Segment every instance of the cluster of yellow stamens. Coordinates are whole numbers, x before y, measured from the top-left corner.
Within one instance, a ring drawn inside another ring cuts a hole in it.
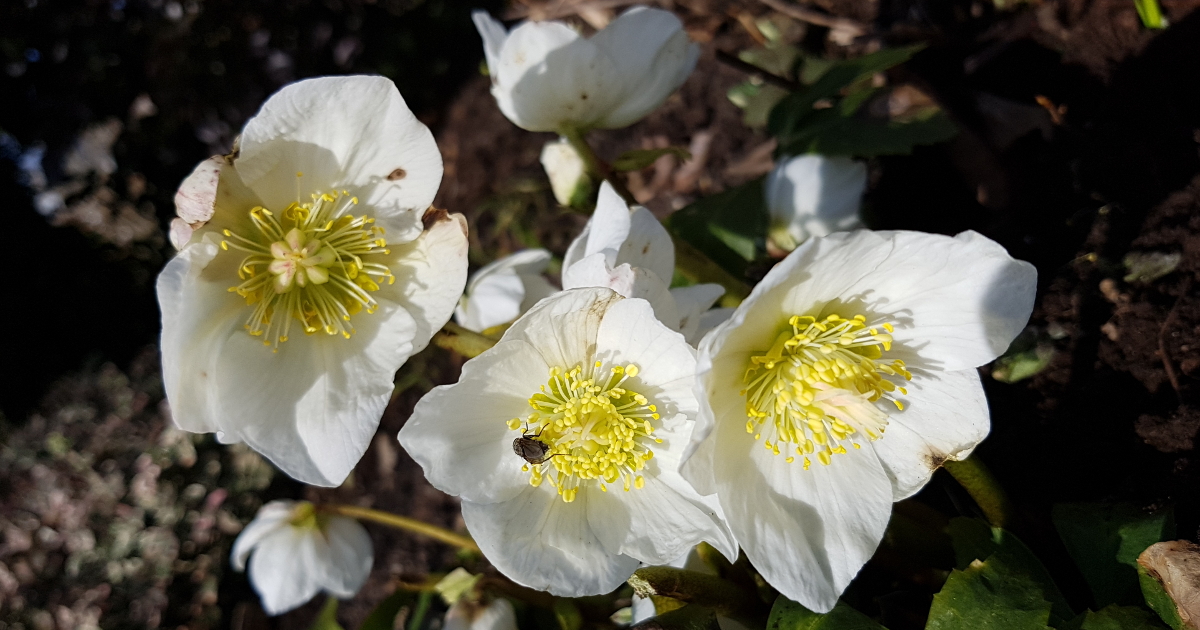
[[[625,490],[644,487],[644,478],[640,473],[654,454],[649,445],[663,441],[652,436],[655,429],[652,422],[660,419],[656,406],[644,396],[624,386],[627,380],[638,376],[639,370],[636,365],[615,366],[605,370],[602,362],[598,361],[588,367],[578,366],[566,371],[556,367],[550,370],[548,383],[528,400],[533,411],[526,419],[514,418],[507,423],[510,429],[524,431],[526,436],[538,440],[547,446],[546,459],[537,464],[527,463],[522,469],[530,472],[530,484],[537,487],[546,479],[566,502],[574,501],[582,484],[598,482],[602,491],[620,480]]]
[[[789,464],[800,457],[806,470],[811,466],[810,454],[827,466],[833,455],[846,453],[845,441],[860,449],[850,437],[861,432],[870,440],[880,439],[886,427],[889,415],[875,404],[880,399],[888,400],[902,411],[903,403],[894,397],[894,391],[906,396],[908,390],[896,384],[912,379],[902,360],[881,361],[882,353],[891,349],[893,325],[883,322],[881,329],[867,326],[863,315],[847,319],[831,314],[820,320],[809,316],[794,316],[789,319],[790,330],[781,331],[767,353],[752,356],[745,376],[746,388],[747,431],[758,440],[765,432],[764,447],[776,454],[786,453]]]
[[[349,317],[364,309],[370,314],[378,307],[370,293],[378,290],[383,282],[392,283],[395,279],[387,265],[372,261],[372,257],[389,253],[383,228],[374,226],[372,218],[347,214],[359,201],[343,190],[312,195],[312,202],[290,204],[278,217],[265,207],[255,207],[249,211],[249,218],[257,232],[243,235],[227,229],[221,245],[224,250],[235,249],[247,253],[238,268],[240,284],[229,289],[243,297],[253,309],[245,325],[251,335],[262,336],[264,345],[277,347],[288,340],[293,320],[298,321],[306,334],[322,332],[349,338],[354,331]]]

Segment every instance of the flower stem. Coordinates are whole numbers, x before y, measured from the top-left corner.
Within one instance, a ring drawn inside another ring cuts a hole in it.
[[[609,164],[601,159],[587,142],[582,132],[569,125],[561,128],[560,133],[583,159],[590,172],[598,179],[608,181],[625,202],[631,205],[637,204],[637,200]]]
[[[1012,508],[1009,498],[997,480],[978,457],[972,456],[962,461],[946,460],[942,465],[971,496],[984,513],[991,526],[1003,528],[1012,525]]]
[[[471,538],[422,521],[374,509],[348,505],[321,505],[322,510],[340,515],[373,522],[423,535],[450,545],[478,553],[482,553],[480,548]]]
[[[442,329],[433,336],[432,343],[442,348],[456,352],[468,358],[475,357],[497,344],[495,340],[464,328],[452,322],[447,322]]]

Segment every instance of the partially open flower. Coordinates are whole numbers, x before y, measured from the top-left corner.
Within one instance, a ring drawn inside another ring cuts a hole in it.
[[[627,205],[606,181],[601,187],[595,211],[582,232],[570,245],[564,258],[562,280],[564,289],[584,287],[608,287],[627,297],[641,298],[650,302],[656,316],[671,329],[682,333],[693,346],[704,333],[719,321],[707,320],[712,324],[704,328],[706,312],[725,291],[719,284],[705,284],[669,289],[675,268],[674,244],[669,234],[660,222],[644,207]]]
[[[446,613],[443,626],[444,630],[518,630],[515,613],[511,603],[507,599],[499,598],[487,604],[464,597],[455,602]]]
[[[515,124],[530,131],[563,131],[567,127],[582,131],[593,128],[621,128],[636,122],[658,106],[681,85],[693,69],[700,53],[697,45],[690,43],[679,19],[667,11],[634,6],[589,39],[560,21],[525,22],[510,32],[481,10],[472,15],[483,40],[486,59],[492,79],[492,92],[502,112]]]
[[[698,408],[694,391],[694,351],[681,336],[658,321],[645,300],[625,298],[605,288],[563,291],[542,301],[510,327],[496,346],[464,364],[459,383],[435,388],[420,401],[400,433],[399,440],[436,488],[461,497],[464,522],[489,561],[515,582],[561,595],[578,596],[611,592],[643,563],[658,564],[674,559],[704,539],[732,559],[737,553],[713,499],[699,496],[677,471]]]
[[[584,206],[595,189],[594,184],[587,170],[586,164],[575,148],[564,138],[545,143],[540,156],[540,160],[551,184],[551,188],[556,201],[563,206],[579,208]]]
[[[952,237],[911,232],[857,231],[810,239],[772,269],[730,318],[707,335],[700,344],[697,387],[701,394],[701,412],[683,472],[701,493],[716,493],[741,548],[767,581],[787,597],[815,611],[826,612],[877,547],[889,519],[892,503],[916,493],[946,459],[964,459],[989,432],[989,415],[977,367],[998,357],[1025,325],[1033,306],[1036,272],[1030,264],[1012,259],[1000,245],[971,231]]]
[[[319,513],[311,503],[280,500],[267,503],[239,535],[232,550],[231,563],[236,571],[245,570],[249,556],[249,576],[251,583],[260,596],[264,610],[271,615],[278,615],[303,605],[322,590],[338,598],[352,598],[363,585],[373,564],[373,545],[364,527],[352,518]]]
[[[463,217],[429,209],[442,173],[441,159],[429,130],[414,117],[391,82],[383,77],[312,78],[283,88],[247,124],[233,154],[204,161],[182,185],[176,199],[180,216],[171,233],[180,251],[159,276],[157,287],[163,322],[162,347],[164,383],[174,422],[187,431],[216,432],[222,442],[246,442],[288,474],[311,485],[340,485],[365,451],[392,391],[395,371],[448,320],[465,283],[467,245]]]
[[[517,252],[488,264],[480,269],[471,277],[455,311],[455,319],[458,324],[472,331],[479,332],[511,322],[527,311],[539,300],[558,290],[542,275],[550,261],[551,253],[542,249],[532,249]]]
[[[862,227],[859,212],[867,177],[866,164],[846,157],[825,157],[814,153],[783,159],[765,179],[765,194],[771,222],[770,235],[773,242],[783,250],[790,251],[809,238]]]

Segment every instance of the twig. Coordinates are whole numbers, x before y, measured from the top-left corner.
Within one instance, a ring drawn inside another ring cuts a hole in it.
[[[851,19],[833,16],[802,7],[790,4],[782,0],[759,0],[765,5],[789,17],[816,25],[842,31],[857,37],[864,35],[870,30],[866,25]]]
[[[730,53],[720,49],[716,51],[716,60],[748,74],[761,76],[764,81],[790,91],[798,91],[804,87],[799,83],[772,73],[745,61]]]
[[[1158,337],[1158,352],[1166,373],[1168,380],[1175,392],[1181,405],[1183,400],[1180,384],[1167,350],[1166,333],[1176,317],[1179,302],[1187,295],[1191,284],[1191,278],[1187,277],[1184,283],[1180,298],[1176,300],[1159,330]]]

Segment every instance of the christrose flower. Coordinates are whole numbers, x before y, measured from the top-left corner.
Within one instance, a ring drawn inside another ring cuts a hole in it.
[[[866,186],[867,172],[863,162],[843,157],[829,157],[813,154],[807,154],[785,159],[778,164],[765,180],[765,194],[771,222],[770,235],[773,242],[782,249],[790,251],[809,238],[862,227],[859,215],[861,198]]]
[[[477,332],[514,321],[540,299],[554,293],[557,289],[541,275],[549,263],[552,255],[542,248],[520,251],[492,262],[481,268],[471,277],[455,311],[455,318],[458,324],[470,330]]]
[[[569,141],[560,138],[545,144],[539,159],[546,171],[554,197],[559,204],[569,207],[583,207],[594,190],[593,183],[583,159]]]
[[[278,615],[303,605],[319,592],[323,591],[343,599],[353,597],[363,585],[373,564],[373,548],[371,540],[363,526],[353,519],[318,512],[311,503],[277,500],[264,505],[235,541],[231,556],[232,565],[237,572],[245,570],[249,555],[249,579],[260,596],[265,611],[271,615]]]
[[[508,600],[501,598],[493,600],[490,604],[485,605],[464,596],[449,608],[445,616],[443,626],[444,630],[518,630],[514,609]]]
[[[706,335],[699,348],[697,389],[701,394],[701,412],[683,472],[702,494],[716,493],[739,544],[765,579],[787,597],[815,611],[826,612],[877,547],[889,519],[891,504],[920,490],[943,461],[964,459],[989,432],[988,409],[976,367],[997,358],[1026,324],[1034,299],[1036,272],[1030,264],[1012,259],[1000,245],[971,231],[952,237],[911,232],[855,231],[810,239],[772,269],[730,319]]]
[[[712,497],[700,497],[678,473],[679,459],[691,433],[697,406],[694,390],[694,351],[681,336],[658,321],[646,300],[627,299],[603,287],[564,291],[541,301],[508,329],[497,345],[464,364],[459,383],[434,389],[419,402],[398,438],[436,488],[460,497],[466,526],[490,562],[515,582],[567,597],[607,593],[629,578],[642,562],[661,565],[705,539],[732,559],[737,550]]]
[[[182,184],[176,199],[180,216],[171,232],[181,250],[159,276],[157,288],[163,321],[162,343],[164,386],[176,425],[191,432],[216,432],[222,442],[245,442],[290,475],[310,485],[340,485],[366,449],[391,394],[395,371],[448,320],[465,284],[467,244],[462,216],[428,210],[441,178],[442,162],[429,130],[414,117],[391,82],[383,77],[314,78],[287,86],[271,97],[246,125],[234,154],[205,161]]]
[[[658,106],[681,85],[694,68],[700,48],[689,41],[678,18],[666,11],[634,6],[589,39],[560,21],[526,22],[506,33],[503,25],[481,10],[472,15],[483,40],[486,59],[492,81],[492,92],[502,112],[515,124],[529,131],[563,131],[567,128],[582,131],[593,128],[621,128],[636,122]]]
[[[704,284],[672,289],[668,288],[674,273],[674,245],[669,234],[659,221],[644,207],[627,205],[607,181],[601,187],[595,211],[582,232],[570,245],[564,258],[562,280],[564,289],[584,287],[608,287],[627,297],[643,298],[650,302],[657,317],[671,329],[682,332],[690,343],[695,344],[707,329],[702,324],[706,322],[714,325],[721,320],[705,319],[706,312],[725,291],[720,285]]]

